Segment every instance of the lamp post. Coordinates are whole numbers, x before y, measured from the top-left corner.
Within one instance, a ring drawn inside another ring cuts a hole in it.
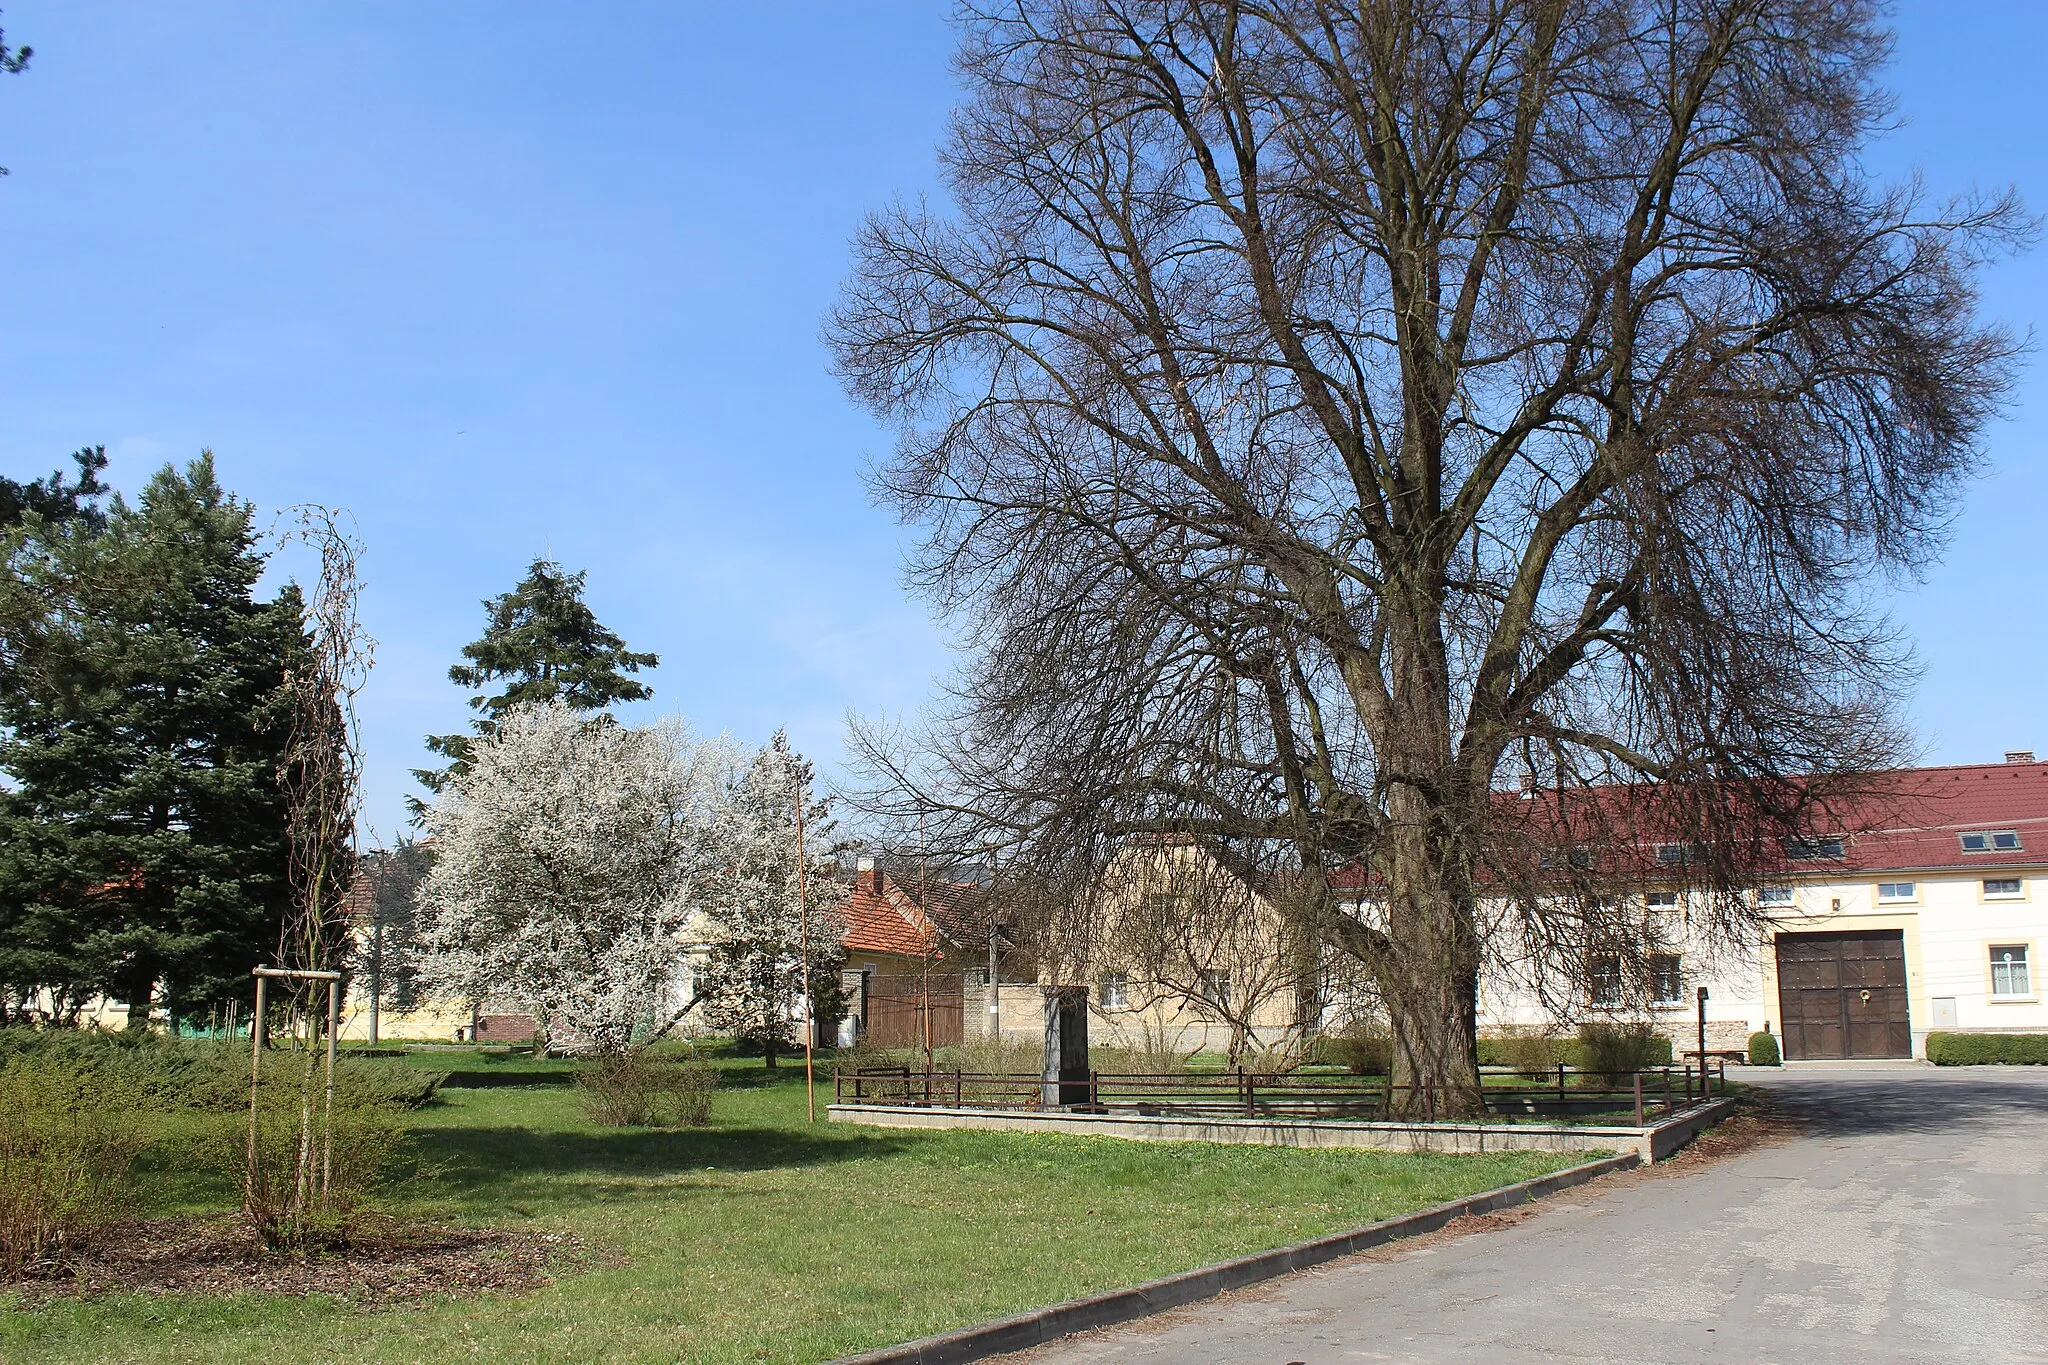
[[[1708,1097],[1707,1070],[1706,1012],[1709,989],[1703,985],[1697,988],[1697,1030],[1699,1063],[1701,1072],[1700,1083],[1700,1093],[1703,1101]]]

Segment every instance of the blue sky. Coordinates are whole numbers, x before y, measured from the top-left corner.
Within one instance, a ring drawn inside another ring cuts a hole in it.
[[[0,24],[37,50],[30,72],[0,83],[0,412],[0,472],[44,473],[80,444],[106,443],[120,487],[210,445],[228,485],[268,512],[300,500],[349,507],[367,540],[365,617],[380,652],[363,704],[371,827],[395,834],[423,735],[462,724],[464,695],[444,673],[483,622],[479,600],[507,588],[536,554],[588,571],[593,608],[635,647],[661,653],[653,708],[755,741],[779,726],[835,772],[848,714],[914,713],[951,662],[941,633],[899,586],[901,528],[866,501],[859,473],[890,439],[843,399],[818,338],[864,211],[934,190],[934,151],[955,93],[944,3],[556,4],[166,4],[9,0]],[[1948,558],[1895,604],[1925,660],[1912,711],[1931,761],[1995,761],[2006,747],[2048,748],[2041,701],[2048,672],[2047,371],[2037,357],[1969,495]],[[2048,147],[2037,55],[2048,46],[2048,6],[1911,2],[1900,7],[1896,86],[1907,123],[1875,156],[1887,173],[1918,169],[1937,193],[2016,184],[2037,212],[2048,211]],[[2048,317],[2048,255],[2039,250],[1989,273],[1987,307],[2024,330]]]

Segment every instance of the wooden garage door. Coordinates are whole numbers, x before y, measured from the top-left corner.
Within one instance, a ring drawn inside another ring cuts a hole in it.
[[[1793,1059],[1911,1056],[1906,971],[1901,931],[1781,934],[1776,939],[1777,974],[1786,1058]]]

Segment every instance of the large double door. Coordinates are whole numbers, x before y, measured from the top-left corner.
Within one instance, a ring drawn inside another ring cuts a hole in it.
[[[1776,939],[1777,976],[1786,1059],[1910,1057],[1912,1052],[1903,933],[1886,931],[1779,934]]]

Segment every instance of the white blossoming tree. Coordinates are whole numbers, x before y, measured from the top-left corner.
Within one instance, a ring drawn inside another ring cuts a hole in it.
[[[824,801],[810,801],[811,768],[779,732],[735,779],[727,791],[720,843],[725,857],[702,902],[712,941],[703,984],[707,1022],[714,1028],[762,1046],[766,1066],[774,1067],[778,1051],[792,1045],[796,1029],[835,1010],[842,923],[837,909],[846,889],[831,878],[830,826]],[[796,818],[798,800],[805,801],[804,875],[800,910]]]
[[[423,976],[428,988],[467,999],[516,999],[548,1028],[562,1030],[602,1055],[623,1055],[677,1021],[654,1019],[657,1001],[679,966],[683,936],[706,890],[731,862],[736,830],[730,807],[739,765],[729,743],[694,741],[680,720],[633,729],[550,702],[507,711],[493,734],[475,742],[470,770],[451,781],[424,818],[438,856],[421,889]]]

